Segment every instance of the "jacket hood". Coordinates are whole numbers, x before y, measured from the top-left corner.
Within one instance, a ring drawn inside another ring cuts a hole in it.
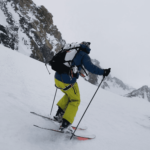
[[[91,50],[88,46],[81,44],[80,47],[80,49],[88,54],[89,54]]]

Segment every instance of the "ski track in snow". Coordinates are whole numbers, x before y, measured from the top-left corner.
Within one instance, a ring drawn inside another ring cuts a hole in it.
[[[1,134],[0,139],[0,149],[7,150],[13,149],[16,150],[31,150],[40,150],[42,149],[47,150],[51,149],[60,150],[84,150],[82,149],[91,150],[143,150],[150,150],[150,110],[149,108],[150,104],[148,101],[138,98],[126,98],[104,90],[100,89],[96,95],[81,123],[81,125],[89,127],[86,131],[76,131],[80,134],[95,134],[97,139],[86,141],[71,140],[64,135],[58,133],[47,131],[33,127],[33,123],[43,127],[57,129],[57,127],[51,122],[42,118],[30,114],[30,110],[44,115],[49,116],[50,111],[54,96],[55,91],[54,82],[54,72],[48,67],[50,69],[51,75],[48,74],[44,64],[5,47],[0,44],[0,71],[1,69],[0,78],[0,118],[1,122],[0,131]],[[81,94],[81,105],[79,106],[79,110],[75,119],[74,124],[75,126],[77,124],[93,95],[97,87],[85,81],[81,77],[78,81],[79,87]],[[57,109],[56,103],[64,95],[58,90],[52,114],[54,115]]]

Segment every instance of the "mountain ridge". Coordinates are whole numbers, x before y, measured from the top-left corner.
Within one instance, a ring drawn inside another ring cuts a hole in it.
[[[134,90],[131,92],[125,95],[127,97],[133,98],[131,97],[137,97],[141,98],[146,99],[150,102],[150,88],[146,85],[144,86],[143,86],[140,88],[136,90]]]

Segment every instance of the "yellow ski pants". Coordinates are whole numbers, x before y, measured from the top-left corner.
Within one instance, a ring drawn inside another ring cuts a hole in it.
[[[63,89],[69,85],[69,84],[64,83],[56,79],[55,78],[55,83],[57,87],[62,88],[61,90],[64,94],[65,92],[65,95],[61,98],[57,104],[65,113],[64,112],[63,118],[65,119],[72,124],[76,115],[77,111],[78,111],[78,107],[80,103],[80,94],[77,82],[68,90],[66,91],[62,90]]]

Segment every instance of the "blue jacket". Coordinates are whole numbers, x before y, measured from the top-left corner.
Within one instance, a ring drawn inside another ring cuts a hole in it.
[[[82,49],[83,49],[87,52],[81,51],[79,51],[74,59],[73,59],[72,63],[73,67],[74,65],[78,67],[79,71],[81,70],[81,67],[79,66],[83,65],[85,68],[86,69],[90,72],[94,74],[101,75],[105,74],[104,73],[104,70],[103,70],[96,66],[92,63],[90,58],[88,54],[89,54],[91,49],[88,47],[84,45],[81,45]],[[75,77],[71,78],[68,74],[59,74],[57,71],[55,74],[55,78],[60,81],[68,84],[72,84],[75,83],[79,76],[79,75],[78,73],[77,77]]]

